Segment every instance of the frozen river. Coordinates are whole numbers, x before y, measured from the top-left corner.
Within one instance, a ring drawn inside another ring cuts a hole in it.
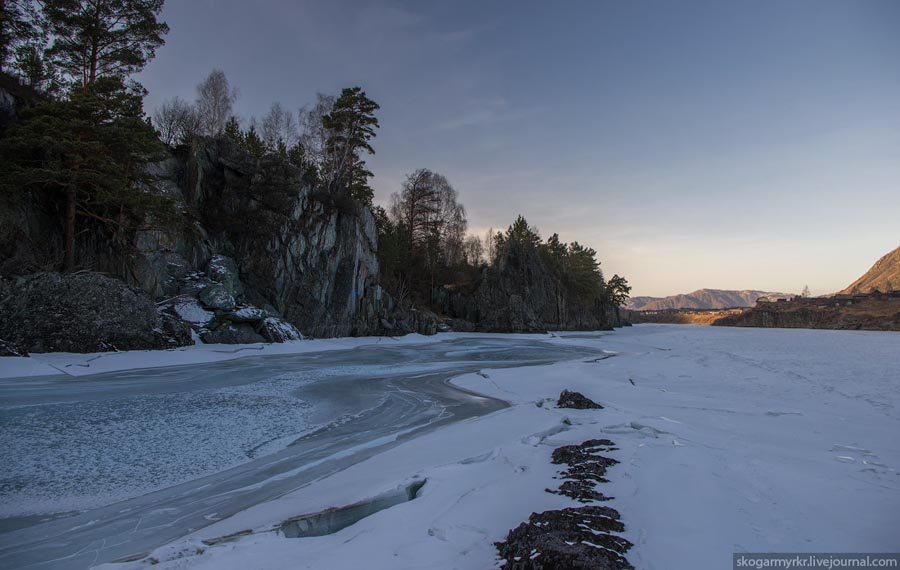
[[[521,339],[466,339],[418,345],[385,342],[348,350],[281,356],[250,357],[220,363],[110,373],[76,378],[61,375],[31,379],[5,379],[0,386],[0,568],[80,568],[139,554],[259,503],[286,494],[430,429],[501,409],[507,404],[450,386],[449,378],[487,368],[503,368],[545,364],[595,354],[593,349]]]

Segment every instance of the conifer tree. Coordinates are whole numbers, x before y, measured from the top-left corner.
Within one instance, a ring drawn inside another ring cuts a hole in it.
[[[0,142],[0,152],[6,158],[0,165],[0,189],[10,192],[30,191],[58,206],[62,215],[64,256],[63,265],[67,272],[75,267],[76,219],[80,218],[99,223],[114,241],[126,241],[130,229],[140,224],[148,214],[161,214],[166,211],[167,201],[156,193],[148,191],[155,181],[146,168],[147,161],[161,159],[163,148],[150,124],[145,120],[142,109],[142,93],[124,88],[120,79],[111,77],[97,80],[88,91],[76,90],[68,100],[43,102],[33,108],[24,110],[22,118]]]
[[[607,284],[607,288],[610,298],[615,304],[620,306],[625,304],[630,295],[631,289],[632,289],[628,284],[626,279],[616,274],[611,278]]]
[[[43,14],[53,39],[48,54],[55,65],[74,82],[86,90],[99,78],[112,76],[126,77],[142,69],[155,56],[155,50],[164,44],[163,37],[169,29],[165,22],[158,21],[157,17],[163,6],[165,0],[43,0]]]
[[[372,203],[373,192],[367,180],[372,176],[360,156],[363,151],[374,154],[370,141],[376,136],[375,129],[379,127],[378,121],[374,114],[381,106],[369,99],[360,87],[344,88],[329,114],[322,118],[323,127],[328,133],[326,147],[325,182],[329,191],[350,193],[353,197],[369,205]]]

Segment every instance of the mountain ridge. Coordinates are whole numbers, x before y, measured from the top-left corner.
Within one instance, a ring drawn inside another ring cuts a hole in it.
[[[783,293],[770,292],[759,290],[724,290],[703,288],[690,293],[661,297],[640,296],[631,298],[626,305],[625,309],[639,311],[675,309],[718,309],[755,306],[758,297],[769,296],[783,296]]]
[[[900,290],[900,246],[881,257],[869,270],[841,292],[841,294],[870,293],[875,291],[886,292],[893,290]]]

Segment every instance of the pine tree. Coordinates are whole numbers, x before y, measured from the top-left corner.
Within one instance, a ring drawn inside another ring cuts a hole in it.
[[[247,132],[243,135],[243,146],[251,155],[258,159],[263,157],[266,152],[266,147],[261,137],[258,135],[254,125],[251,125]]]
[[[624,305],[629,297],[632,288],[628,284],[626,279],[616,274],[611,278],[607,284],[607,289],[610,299],[618,306]]]
[[[101,226],[112,242],[126,243],[132,230],[149,217],[163,217],[169,210],[169,202],[153,190],[155,180],[146,169],[147,161],[162,159],[163,148],[153,128],[144,118],[142,107],[142,92],[126,89],[119,78],[98,79],[87,91],[76,90],[68,100],[45,101],[30,109],[25,109],[21,118],[0,143],[0,151],[5,159],[0,166],[0,189],[9,192],[29,191],[54,204],[62,211],[64,270],[75,268],[75,240],[77,219],[85,219]]]
[[[372,175],[359,155],[364,151],[370,154],[375,154],[370,142],[376,135],[375,129],[379,127],[378,121],[374,114],[381,106],[369,99],[360,87],[344,88],[330,112],[322,118],[323,127],[329,134],[326,144],[325,182],[330,192],[348,192],[355,198],[371,206],[373,192],[367,181]]]
[[[169,29],[165,22],[158,22],[157,17],[163,6],[165,0],[43,0],[43,14],[53,38],[48,54],[55,65],[75,83],[79,84],[85,90],[101,77],[126,77],[142,69],[155,54],[155,50],[164,44],[163,36]]]
[[[0,72],[4,71],[7,65],[16,57],[30,48],[36,48],[42,37],[41,23],[35,3],[31,0],[0,0]]]
[[[236,118],[232,115],[227,122],[224,129],[224,135],[235,143],[241,146],[245,145],[244,135]]]

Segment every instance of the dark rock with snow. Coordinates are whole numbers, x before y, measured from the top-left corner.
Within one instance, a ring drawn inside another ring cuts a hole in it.
[[[201,334],[201,338],[205,344],[250,344],[266,342],[266,339],[255,330],[250,324],[225,322],[213,330],[207,331]]]
[[[242,307],[230,313],[224,313],[224,318],[230,321],[238,323],[252,323],[264,320],[268,315],[265,310],[255,307]]]
[[[624,531],[624,527],[616,510],[605,506],[584,506],[531,514],[527,523],[523,523],[508,533],[505,541],[496,543],[505,570],[634,570],[632,566],[624,556],[633,545],[629,540],[611,533]]]
[[[595,439],[586,441],[579,445],[563,446],[554,450],[552,457],[552,464],[564,464],[568,467],[559,475],[564,481],[556,491],[547,488],[547,492],[564,495],[583,503],[610,500],[611,498],[596,490],[596,484],[608,482],[605,475],[608,468],[619,463],[616,459],[600,455],[599,452],[608,452],[618,450],[611,441],[604,439]]]
[[[505,541],[496,543],[505,570],[634,569],[624,556],[633,545],[617,534],[625,530],[617,510],[604,506],[583,506],[532,514],[527,521],[509,532]],[[565,479],[557,491],[546,491],[567,496],[583,503],[611,500],[595,489],[597,484],[607,482],[604,476],[607,468],[619,462],[598,453],[616,450],[613,443],[605,439],[592,439],[577,445],[564,446],[554,450],[551,461],[555,464],[565,464],[568,468],[560,474]]]
[[[578,409],[582,410],[587,409],[603,409],[603,406],[591,400],[580,393],[575,391],[563,390],[557,402],[557,408],[563,408]]]
[[[228,311],[235,310],[236,302],[234,298],[222,284],[216,283],[205,286],[199,293],[198,296],[199,301],[206,307],[210,309]]]
[[[14,347],[16,351],[39,353],[56,351],[71,352],[88,352],[143,349],[161,349],[191,344],[189,329],[178,321],[160,313],[147,295],[142,291],[128,287],[124,282],[95,273],[82,272],[73,274],[43,273],[20,278],[0,281],[0,337]]]
[[[302,340],[303,336],[293,325],[276,317],[266,317],[262,322],[260,329],[260,334],[269,342],[278,343],[296,340]]]
[[[18,348],[11,343],[0,339],[0,357],[9,356],[27,356],[28,353],[20,352]]]
[[[210,279],[219,283],[224,287],[225,291],[235,299],[240,300],[243,296],[243,287],[240,280],[237,266],[234,260],[229,257],[222,255],[214,255],[207,265],[207,274]]]

